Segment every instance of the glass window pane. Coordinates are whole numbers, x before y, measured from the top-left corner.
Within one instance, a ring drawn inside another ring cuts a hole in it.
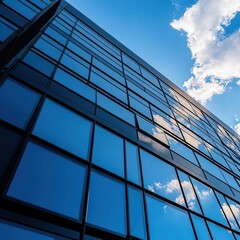
[[[87,222],[100,227],[106,229],[122,234],[126,235],[126,212],[125,193],[125,189],[124,184],[116,180],[105,175],[102,175],[96,172],[92,172],[90,184],[89,200],[88,205],[87,218]]]
[[[202,207],[204,213],[207,217],[211,218],[216,221],[226,225],[228,226],[228,224],[224,216],[222,215],[221,208],[212,189],[194,179],[192,179],[193,184],[199,200]]]
[[[236,221],[230,208],[226,201],[225,197],[221,194],[218,192],[216,192],[217,197],[220,203],[222,209],[220,210],[223,216],[225,213],[225,215],[229,222],[231,227],[232,228],[236,230],[239,230],[239,228]]]
[[[139,190],[132,187],[128,187],[129,208],[130,228],[130,235],[142,239],[146,239],[146,234],[145,219],[143,198],[142,191]]]
[[[144,131],[150,135],[151,136],[162,142],[167,145],[169,145],[164,132],[160,127],[158,127],[152,123],[137,115],[137,119],[139,127],[142,131]]]
[[[2,119],[8,122],[21,128],[25,128],[40,98],[38,94],[23,85],[9,79],[8,79],[1,85],[0,90],[0,119]]]
[[[141,158],[143,175],[144,187],[149,190],[169,199],[181,205],[185,205],[185,203],[180,186],[174,167],[164,162],[158,158],[145,151],[141,150],[140,152],[141,154]]]
[[[62,53],[63,49],[63,47],[45,35],[43,39],[43,37],[38,39],[38,41],[34,44],[34,48],[35,47],[47,55],[53,58],[58,61]],[[55,47],[57,44],[58,48]]]
[[[50,62],[41,56],[32,51],[29,51],[25,57],[24,56],[23,61],[29,65],[42,73],[48,75],[46,76],[51,76],[52,73],[54,68],[54,65]]]
[[[239,224],[240,227],[240,203],[238,203],[228,198],[227,199],[228,203],[232,211],[232,212],[236,219]]]
[[[192,185],[189,178],[187,174],[184,173],[179,170],[178,171],[179,176],[183,191],[185,195],[185,198],[187,202],[188,208],[201,214],[202,213],[196,196]]]
[[[80,116],[66,108],[48,99],[45,102],[37,121],[33,133],[34,134],[74,154],[84,159],[88,159],[91,135],[92,123],[88,120]]]
[[[224,228],[220,227],[220,226],[208,221],[208,225],[212,234],[213,239],[220,240],[234,240],[234,238],[232,232]]]
[[[172,205],[162,201],[153,197],[147,196],[146,198],[147,204],[148,222],[149,226],[150,238],[152,240],[159,240],[161,239],[174,240],[178,239],[191,240],[195,239],[192,227],[189,218],[188,214],[184,211]]]
[[[5,221],[1,220],[0,223],[0,235],[2,239],[13,240],[17,240],[15,239],[22,240],[26,240],[30,239],[39,240],[62,240],[66,238],[64,238],[58,237],[52,234],[43,232],[44,231],[39,231],[39,230],[28,227],[18,224],[12,223]]]
[[[211,237],[207,228],[205,221],[201,218],[193,214],[191,215],[194,226],[198,239],[199,240],[211,240]]]
[[[71,58],[73,57],[77,58],[79,57],[75,56],[70,57],[69,55],[65,54],[63,54],[63,55],[60,62],[73,71],[74,71],[78,74],[86,79],[88,79],[89,70],[88,66],[89,67],[84,61],[79,58],[77,62],[75,59]]]
[[[182,156],[193,163],[197,165],[199,165],[193,152],[192,149],[185,145],[179,141],[167,135],[168,141],[169,139],[170,148],[174,151]]]
[[[135,125],[135,121],[134,114],[130,111],[114,101],[113,101],[107,97],[99,93],[97,95],[97,104],[108,111],[125,121],[132,125]]]
[[[54,80],[58,82],[69,89],[84,97],[93,102],[95,102],[96,96],[96,91],[92,88],[88,86],[84,83],[79,80],[78,79],[59,68],[58,68],[55,74],[54,79]]]
[[[210,173],[214,176],[220,179],[225,182],[226,182],[226,181],[223,176],[218,166],[217,166],[210,161],[205,158],[202,156],[198,154],[196,154],[198,160],[202,168]]]
[[[129,142],[124,142],[126,143],[125,147],[126,155],[126,160],[127,178],[128,180],[133,182],[139,185],[141,185],[140,165],[139,160],[138,147],[135,145]]]
[[[93,150],[92,162],[114,173],[123,177],[124,177],[124,154],[123,139],[99,126],[96,126],[95,129],[94,141]]]
[[[12,197],[37,206],[77,219],[81,219],[81,204],[84,193],[84,186],[86,169],[80,164],[43,147],[30,142],[27,146],[7,193],[7,195]]]

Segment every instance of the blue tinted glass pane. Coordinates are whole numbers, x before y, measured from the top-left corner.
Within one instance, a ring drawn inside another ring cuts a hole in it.
[[[202,213],[196,196],[192,185],[189,178],[187,174],[184,173],[179,170],[178,171],[179,176],[183,191],[185,195],[185,198],[187,202],[188,208],[201,214]]]
[[[96,126],[95,130],[93,151],[92,162],[114,173],[123,177],[124,177],[124,154],[123,139],[99,126]]]
[[[1,85],[0,90],[0,119],[2,119],[8,122],[21,128],[25,128],[37,104],[39,99],[39,95],[35,93],[35,92],[24,86],[14,81],[8,80],[7,80]]]
[[[55,47],[51,44],[50,45],[51,41],[56,44],[56,42],[52,41],[52,40],[45,36],[45,37],[43,40],[42,38],[38,39],[38,41],[34,44],[34,48],[35,47],[46,54],[47,55],[55,59],[55,60],[59,60],[60,57],[62,53],[62,51],[61,51]],[[64,48],[60,49],[63,50],[63,49]],[[48,41],[45,40],[47,39]]]
[[[54,68],[54,65],[39,55],[31,51],[29,51],[27,55],[24,57],[23,61],[34,68],[43,73],[47,75],[47,76],[51,76],[52,73]]]
[[[155,198],[148,196],[146,197],[147,203],[148,223],[149,227],[150,237],[151,240],[158,240],[162,239],[173,240],[179,239],[186,240],[191,240],[195,239],[192,227],[189,218],[188,214],[184,211],[172,205]]]
[[[216,194],[222,208],[222,210],[220,210],[222,214],[226,214],[225,215],[228,220],[230,224],[230,227],[236,230],[239,230],[239,228],[236,221],[230,208],[226,201],[225,197],[221,194],[218,192],[216,192]]]
[[[65,37],[55,30],[52,28],[50,27],[46,29],[45,33],[47,34],[57,41],[64,45],[66,44],[67,40]]]
[[[210,161],[205,158],[202,156],[198,154],[196,154],[198,160],[202,168],[210,173],[214,176],[220,179],[225,182],[226,182],[226,181],[223,176],[218,166],[217,166]]]
[[[29,239],[40,240],[51,240],[64,239],[53,235],[51,235],[42,231],[41,231],[18,224],[16,224],[1,220],[0,225],[0,233],[1,239],[14,240],[25,240]]]
[[[222,213],[220,206],[212,189],[194,179],[192,179],[193,184],[199,200],[202,207],[203,211],[205,215],[206,216],[213,219],[214,220],[223,224],[228,225],[226,220]]]
[[[234,240],[234,238],[232,232],[215,224],[211,222],[208,222],[208,225],[212,234],[214,240],[216,239],[217,240]]]
[[[88,206],[87,217],[87,222],[100,227],[106,229],[122,234],[126,234],[126,214],[125,191],[124,184],[114,179],[98,173],[92,172],[90,184],[90,189]]]
[[[91,55],[89,54],[81,48],[75,44],[69,41],[67,45],[68,48],[70,49],[76,54],[84,59],[89,62],[91,61]]]
[[[74,71],[80,75],[87,79],[88,78],[89,70],[86,66],[86,63],[82,62],[84,61],[82,60],[77,61],[71,57],[67,56],[69,55],[64,54],[61,59],[61,63],[63,64],[67,67],[73,71]]]
[[[199,240],[211,240],[211,238],[205,222],[202,218],[198,217],[195,215],[191,215],[194,226],[198,239]]]
[[[232,212],[240,226],[240,204],[228,198],[227,199],[228,203],[232,211]]]
[[[4,0],[3,0],[3,4],[4,3],[15,11],[28,19],[29,19],[33,18],[36,14],[36,12],[31,9],[24,4],[20,1]],[[32,8],[34,7],[30,4],[30,5]],[[29,6],[29,3],[28,4]]]
[[[84,159],[88,159],[89,148],[91,135],[92,123],[86,119],[52,101],[48,99],[45,102],[37,122],[33,131],[34,134],[74,154]]]
[[[185,205],[185,203],[180,186],[174,167],[164,162],[158,158],[145,151],[141,150],[141,158],[143,175],[144,187],[149,190],[169,199],[181,205]]]
[[[140,190],[130,187],[128,188],[129,208],[130,228],[130,235],[142,239],[146,239],[146,234],[145,219],[143,197],[142,193]]]
[[[192,150],[188,147],[177,140],[173,138],[172,138],[169,136],[167,136],[168,140],[169,140],[170,148],[174,151],[188,160],[192,162],[197,165],[199,165],[196,159]]]
[[[151,119],[152,119],[151,113],[149,108],[150,107],[143,104],[134,98],[130,96],[129,98],[130,100],[130,106],[141,113],[145,116]]]
[[[96,92],[95,90],[71,75],[64,71],[59,68],[58,68],[55,74],[54,79],[54,80],[58,82],[69,89],[84,97],[93,102],[95,102],[95,98]]]
[[[85,167],[52,151],[30,142],[27,146],[7,193],[7,195],[12,197],[55,212],[77,219],[81,219],[81,204],[84,193]]]
[[[137,119],[139,126],[139,128],[147,133],[153,137],[167,145],[169,145],[165,135],[162,129],[153,124],[152,123],[137,115]]]
[[[3,41],[14,32],[14,30],[18,29],[13,25],[13,27],[8,26],[11,24],[9,23],[8,25],[8,22],[1,17],[0,18],[0,30],[1,28],[0,37],[0,41]]]
[[[127,176],[127,179],[139,185],[141,185],[141,181],[139,157],[138,151],[138,147],[133,144],[132,144],[128,142],[124,142],[126,143],[125,147],[126,155]]]
[[[115,115],[127,122],[131,124],[131,125],[135,125],[135,121],[134,114],[127,109],[123,107],[119,104],[113,101],[101,94],[98,94],[97,97],[97,101],[98,105]]]

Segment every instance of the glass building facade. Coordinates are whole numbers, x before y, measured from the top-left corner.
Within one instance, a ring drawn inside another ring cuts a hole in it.
[[[0,134],[0,239],[42,240],[63,239],[86,240],[108,239],[191,240],[240,240],[240,138],[236,133],[157,71],[67,3],[63,1],[39,0],[1,0],[0,5]]]

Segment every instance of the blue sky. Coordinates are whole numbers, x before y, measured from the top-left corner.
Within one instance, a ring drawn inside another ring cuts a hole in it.
[[[240,134],[240,97],[240,23],[240,0],[197,0],[100,0],[67,0],[71,4],[130,49],[159,71],[182,89],[186,91],[213,113],[228,125],[236,130]]]

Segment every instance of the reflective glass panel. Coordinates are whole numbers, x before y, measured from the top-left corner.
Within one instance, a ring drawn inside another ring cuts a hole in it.
[[[237,221],[240,227],[240,203],[238,203],[228,198],[227,197],[228,204],[230,207],[234,216],[235,216],[235,218]]]
[[[191,240],[195,239],[193,231],[188,214],[184,211],[172,205],[150,196],[146,197],[147,204],[148,222],[150,235],[150,239],[153,240],[167,239],[168,240],[174,240],[178,239]]]
[[[193,163],[197,165],[199,165],[193,152],[192,149],[191,149],[179,141],[167,135],[168,141],[169,139],[170,148],[177,153]]]
[[[226,201],[225,197],[221,194],[218,192],[216,192],[217,197],[220,203],[222,209],[221,212],[224,216],[224,213],[229,222],[231,227],[232,228],[236,230],[239,230],[239,228],[236,221],[230,208]]]
[[[135,125],[135,121],[134,114],[130,111],[116,102],[110,99],[102,94],[98,93],[97,96],[97,104],[108,111],[125,121],[132,125]]]
[[[143,198],[142,191],[139,190],[132,187],[128,187],[129,208],[130,228],[130,235],[142,239],[146,239],[146,232],[145,219]]]
[[[5,221],[1,220],[0,223],[0,235],[2,239],[11,240],[26,240],[30,239],[39,240],[64,240],[65,238],[58,237],[48,233],[32,228],[28,227],[18,224],[12,223]]]
[[[125,192],[125,188],[123,183],[105,175],[96,172],[92,172],[91,176],[89,198],[87,216],[87,222],[96,226],[116,232],[122,234],[126,235],[126,213]]]
[[[204,219],[201,218],[193,214],[191,214],[192,219],[196,233],[197,234],[198,240],[211,240],[211,237],[208,230],[205,222]]]
[[[65,157],[31,142],[27,146],[8,190],[7,195],[9,196],[40,207],[77,219],[81,219],[81,203],[84,195],[85,169],[82,165]]]
[[[220,227],[220,226],[208,221],[208,225],[212,234],[213,239],[220,240],[234,240],[234,238],[232,232],[224,228]]]
[[[139,160],[138,147],[135,145],[129,142],[125,142],[126,160],[127,178],[129,180],[139,185],[141,185],[140,165]]]
[[[4,82],[0,87],[0,119],[2,119],[16,126],[21,128],[25,128],[37,104],[39,100],[40,96],[36,93],[23,85],[9,79]]]
[[[84,159],[88,159],[91,135],[92,123],[88,120],[80,116],[66,108],[48,99],[47,99],[44,104],[34,129],[32,134],[34,134],[74,154]]]
[[[24,56],[23,61],[32,67],[44,74],[48,76],[52,76],[51,75],[55,66],[52,63],[41,56],[32,51],[29,51],[25,57]]]
[[[179,176],[183,191],[185,195],[185,198],[187,202],[188,208],[201,214],[202,213],[196,196],[192,185],[189,178],[187,174],[184,173],[179,170],[178,171]]]
[[[141,154],[141,158],[143,175],[144,187],[149,190],[153,192],[169,199],[181,205],[185,205],[185,203],[180,186],[174,167],[164,162],[158,158],[149,153],[145,151],[141,150],[140,152]]]
[[[222,214],[222,210],[220,206],[212,189],[194,179],[192,179],[193,184],[199,200],[202,207],[204,213],[207,217],[211,218],[216,221],[226,225],[228,225],[228,224],[225,218]]]
[[[124,152],[123,139],[109,131],[99,126],[96,126],[95,129],[94,140],[93,151],[92,162],[114,173],[123,177],[124,177]]]
[[[92,88],[88,86],[84,83],[79,80],[78,79],[59,68],[58,68],[55,74],[54,79],[54,80],[58,82],[64,86],[80,95],[93,102],[95,102],[96,96],[96,91]]]

